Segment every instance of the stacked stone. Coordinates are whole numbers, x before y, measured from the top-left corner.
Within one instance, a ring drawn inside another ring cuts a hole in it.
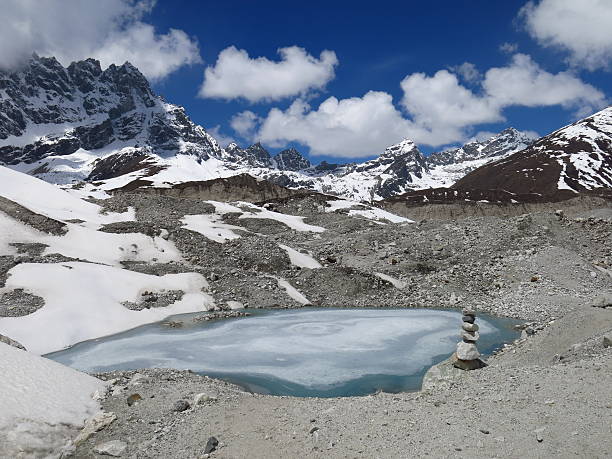
[[[462,328],[461,335],[462,341],[458,343],[453,364],[455,367],[466,370],[471,370],[481,368],[486,365],[480,359],[480,354],[475,343],[479,339],[478,326],[475,322],[475,312],[471,309],[465,307],[462,311]]]

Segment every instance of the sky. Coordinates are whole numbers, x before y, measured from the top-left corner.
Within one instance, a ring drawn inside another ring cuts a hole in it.
[[[543,135],[609,105],[612,97],[612,0],[444,0],[436,2],[396,1],[285,1],[109,0],[0,0],[5,25],[0,31],[0,68],[13,68],[33,53],[56,56],[64,65],[90,56],[99,59],[103,66],[131,61],[149,78],[155,90],[170,102],[184,106],[192,119],[206,128],[224,145],[233,140],[243,146],[259,141],[272,152],[294,145],[316,163],[322,160],[341,162],[371,158],[404,138],[413,139],[425,153],[489,136],[509,126]]]

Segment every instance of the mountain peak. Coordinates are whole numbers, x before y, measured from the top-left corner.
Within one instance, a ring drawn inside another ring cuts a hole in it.
[[[310,168],[311,164],[310,161],[303,157],[299,151],[292,147],[279,152],[274,158],[274,160],[278,169],[283,170],[297,171]]]

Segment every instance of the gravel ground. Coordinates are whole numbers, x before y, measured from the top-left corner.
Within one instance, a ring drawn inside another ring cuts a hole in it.
[[[138,221],[105,226],[104,232],[137,232],[169,238],[183,254],[184,262],[162,264],[124,263],[124,268],[157,275],[198,271],[208,279],[211,294],[221,310],[238,301],[248,307],[300,307],[277,282],[278,277],[287,280],[314,305],[357,307],[468,307],[530,321],[522,339],[489,360],[487,368],[465,374],[442,365],[429,375],[427,390],[419,393],[379,394],[367,397],[332,399],[305,399],[248,394],[236,387],[187,372],[155,370],[100,375],[105,379],[117,379],[103,408],[118,415],[116,421],[78,446],[75,457],[100,457],[94,450],[111,439],[126,443],[122,457],[266,457],[609,457],[612,446],[612,348],[604,346],[604,337],[612,333],[612,308],[591,307],[599,295],[612,295],[612,213],[608,207],[597,209],[572,208],[572,202],[558,204],[565,212],[535,207],[528,214],[505,216],[488,211],[482,216],[463,218],[460,212],[450,212],[445,219],[437,209],[431,221],[421,208],[418,223],[383,225],[361,218],[349,217],[345,211],[325,213],[325,199],[315,196],[289,198],[271,203],[276,211],[306,217],[305,222],[327,228],[323,233],[296,232],[283,224],[259,218],[241,219],[227,213],[226,223],[243,227],[240,238],[221,245],[181,226],[183,215],[213,213],[213,206],[199,201],[159,196],[121,194],[101,202],[109,212],[135,207]],[[41,256],[36,247],[26,247],[14,256],[0,257],[0,289],[13,265],[24,261],[44,263],[66,261],[60,256]],[[323,266],[319,270],[294,267],[279,243],[310,254]],[[181,292],[155,292],[130,307],[163,307]],[[219,441],[214,452],[205,452],[212,436]],[[378,272],[393,277],[401,288],[377,276]],[[199,392],[210,395],[199,405],[193,401]],[[137,392],[141,400],[128,406],[127,398]]]
[[[118,420],[77,448],[76,457],[99,457],[91,452],[96,446],[112,440],[126,441],[125,457],[187,458],[206,457],[204,452],[209,437],[215,437],[220,443],[217,450],[209,456],[217,458],[322,457],[517,457],[568,457],[605,458],[612,449],[612,348],[603,346],[603,336],[612,329],[612,311],[584,306],[570,310],[562,319],[555,320],[533,335],[520,340],[489,359],[489,367],[473,372],[451,371],[444,380],[433,380],[427,390],[415,393],[388,394],[382,393],[366,397],[323,399],[267,396],[247,393],[232,385],[183,371],[163,370],[140,370],[134,379],[135,372],[100,374],[101,379],[114,380],[110,394],[102,403],[106,411],[115,413]],[[179,400],[187,401],[190,407],[183,412],[174,411]],[[128,407],[128,396],[138,393],[143,399]],[[202,393],[210,397],[200,405],[195,403],[195,396]]]

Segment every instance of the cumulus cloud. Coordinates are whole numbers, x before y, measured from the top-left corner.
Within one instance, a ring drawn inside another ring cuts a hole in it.
[[[481,77],[481,75],[476,66],[473,63],[465,62],[463,64],[456,66],[450,68],[451,71],[457,74],[466,82],[470,83],[474,83],[478,81]]]
[[[248,110],[235,116],[231,124],[235,131],[249,140],[257,140],[270,146],[279,147],[293,141],[307,145],[313,155],[327,155],[341,157],[364,157],[379,153],[386,147],[407,137],[419,144],[437,146],[466,141],[473,136],[475,126],[504,120],[503,110],[510,106],[524,106],[529,107],[558,105],[576,110],[580,115],[604,107],[607,100],[602,92],[568,72],[553,74],[542,69],[527,55],[515,54],[507,66],[489,69],[481,78],[479,85],[473,90],[462,85],[456,75],[447,70],[441,70],[430,76],[417,72],[402,79],[403,98],[398,102],[403,111],[397,108],[389,93],[371,91],[363,96],[339,100],[331,96],[317,107],[312,107],[303,99],[298,99],[286,110],[274,108],[263,118]]]
[[[34,52],[46,56],[54,56],[65,65],[73,61],[92,57],[100,60],[104,68],[112,63],[121,64],[127,60],[136,66],[149,78],[154,80],[163,78],[181,66],[201,62],[197,42],[181,30],[171,29],[165,34],[157,33],[153,26],[144,22],[144,16],[151,11],[155,4],[154,0],[107,0],[103,1],[85,0],[3,0],[2,5],[3,26],[0,30],[0,68],[10,68],[20,64]]]
[[[272,146],[282,146],[290,141],[296,141],[309,146],[312,155],[329,155],[339,157],[364,157],[380,152],[382,148],[413,134],[413,123],[405,119],[392,103],[392,98],[388,93],[371,91],[363,96],[340,100],[334,97],[330,97],[313,110],[304,100],[298,99],[285,111],[274,108],[262,122],[255,139]]]
[[[542,69],[526,54],[515,54],[509,66],[491,69],[487,72],[483,83],[483,87],[494,104],[500,107],[515,105],[530,107],[559,105],[569,108],[576,108],[580,114],[590,112],[605,105],[606,101],[603,93],[591,85],[584,82],[574,75],[568,72],[553,74]]]
[[[522,9],[520,14],[524,19],[528,31],[541,45],[559,47],[569,52],[569,62],[574,65],[581,66],[591,70],[602,68],[610,69],[612,60],[612,2],[608,0],[542,0],[538,2],[530,1]]]
[[[464,128],[474,125],[504,120],[498,107],[494,104],[489,97],[478,95],[461,85],[455,75],[445,70],[442,70],[430,77],[422,73],[416,73],[408,76],[400,83],[405,95],[400,103],[410,115],[416,124],[424,128],[426,134],[423,138],[415,139],[416,142],[437,145],[459,141],[465,136]]]
[[[335,75],[335,67],[338,63],[335,53],[327,50],[323,51],[318,59],[310,55],[302,48],[295,46],[278,49],[281,61],[271,61],[265,57],[251,58],[246,51],[232,46],[221,51],[214,67],[209,67],[205,70],[204,81],[200,89],[199,96],[209,98],[234,99],[243,98],[251,102],[279,100],[288,97],[305,94],[309,91],[323,88]]]
[[[259,116],[251,111],[247,110],[233,116],[230,122],[230,125],[234,131],[235,131],[241,136],[246,139],[252,139],[254,135],[256,129],[261,120]]]

